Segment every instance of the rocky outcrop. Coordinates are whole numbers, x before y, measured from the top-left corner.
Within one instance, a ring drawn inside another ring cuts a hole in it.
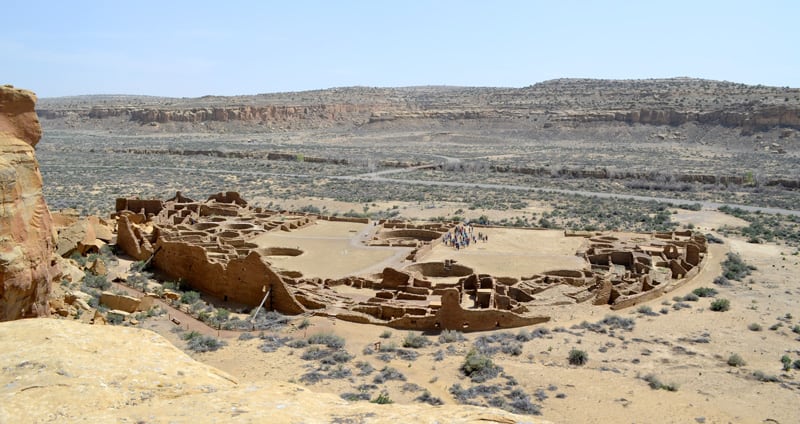
[[[48,315],[47,299],[51,283],[60,273],[54,253],[56,238],[51,216],[42,194],[42,179],[33,149],[41,137],[41,130],[34,108],[36,97],[32,92],[16,89],[10,86],[2,86],[0,90],[0,321]]]
[[[0,323],[0,415],[0,423],[64,422],[134,422],[167,423],[216,422],[230,423],[293,422],[321,423],[332,422],[383,423],[388,422],[419,423],[441,422],[456,423],[548,423],[538,417],[517,415],[494,408],[449,404],[433,407],[417,403],[409,405],[396,404],[378,405],[368,402],[349,402],[332,393],[316,393],[291,383],[269,380],[240,383],[227,373],[193,360],[162,337],[148,330],[118,326],[89,326],[72,321],[46,319]]]

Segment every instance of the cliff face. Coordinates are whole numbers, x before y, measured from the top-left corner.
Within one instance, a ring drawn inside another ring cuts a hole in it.
[[[574,79],[554,80],[523,88],[418,87],[404,88],[368,88],[358,87],[295,93],[281,93],[234,97],[168,98],[125,96],[91,96],[45,100],[40,104],[39,115],[48,121],[67,120],[71,129],[109,118],[119,118],[137,124],[228,122],[240,122],[308,128],[345,124],[356,125],[397,121],[489,119],[510,120],[538,116],[540,126],[548,121],[576,124],[601,121],[649,125],[677,125],[692,123],[761,130],[777,127],[800,128],[800,89],[754,86],[717,81],[676,78],[659,80],[594,80]]]
[[[34,108],[36,98],[33,93],[4,85],[0,89],[0,321],[48,315],[47,299],[51,281],[60,274],[53,255],[56,236],[49,211],[42,195],[42,179],[33,149],[41,137],[41,129]]]

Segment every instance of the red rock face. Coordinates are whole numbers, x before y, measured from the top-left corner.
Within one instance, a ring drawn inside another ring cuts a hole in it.
[[[4,85],[0,89],[0,321],[48,315],[47,299],[52,281],[61,274],[53,256],[56,235],[49,210],[42,195],[42,179],[35,156],[34,147],[41,137],[41,129],[34,108],[36,98],[33,93]]]

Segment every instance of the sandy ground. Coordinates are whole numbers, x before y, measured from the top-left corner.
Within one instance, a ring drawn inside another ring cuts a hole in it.
[[[779,358],[785,354],[800,360],[800,340],[790,329],[799,322],[797,275],[800,271],[800,258],[792,255],[795,249],[774,245],[756,245],[728,238],[725,245],[711,245],[708,264],[692,282],[662,298],[646,303],[657,315],[649,317],[635,308],[619,311],[583,304],[571,308],[553,307],[542,309],[554,319],[540,327],[550,329],[550,335],[523,343],[522,355],[494,354],[493,359],[531,395],[541,389],[547,399],[533,401],[542,406],[542,418],[555,422],[720,423],[800,422],[798,405],[800,371],[782,372]],[[398,403],[412,402],[421,391],[408,390],[406,383],[416,384],[449,404],[454,402],[448,391],[454,384],[471,385],[458,370],[473,341],[482,334],[467,334],[467,341],[438,345],[436,335],[427,336],[435,344],[418,350],[421,355],[414,362],[394,359],[387,363],[362,351],[376,342],[401,344],[407,332],[392,330],[389,339],[380,338],[386,327],[355,324],[314,317],[309,328],[288,327],[280,337],[303,338],[316,333],[333,333],[346,338],[346,350],[357,357],[350,362],[367,361],[377,370],[390,365],[405,375],[408,381],[376,384]],[[223,350],[194,356],[245,381],[274,380],[300,382],[301,376],[320,364],[299,358],[304,350],[282,347],[272,354],[258,351],[263,341],[257,339],[233,342]],[[759,268],[749,277],[728,287],[714,286],[712,282],[721,272],[720,263],[730,249],[738,253],[749,263]],[[701,298],[696,302],[683,302],[691,307],[676,311],[674,297],[682,297],[698,287],[715,287],[719,297],[731,300],[731,310],[717,313],[709,309],[712,298]],[[584,321],[595,322],[610,314],[635,319],[635,329],[602,334],[575,327]],[[309,386],[312,390],[333,393],[355,392],[358,385],[372,383],[373,375],[361,376],[354,375],[341,380],[327,379]],[[583,368],[569,365],[566,358],[572,347],[587,351],[590,360]],[[676,385],[677,391],[653,390],[641,377],[652,373],[665,384]],[[737,368],[725,364],[732,353],[740,354],[747,364]],[[780,378],[780,383],[758,381],[752,374],[757,371]],[[574,246],[551,247],[551,254],[564,253]],[[441,349],[447,351],[442,361],[434,360],[433,354]],[[750,323],[760,323],[762,331],[748,330]],[[515,231],[509,229],[504,236],[513,241]],[[502,240],[499,230],[494,239]]]
[[[491,357],[541,408],[542,418],[553,422],[608,423],[800,423],[800,370],[782,371],[781,355],[800,360],[800,335],[791,330],[800,324],[799,258],[795,248],[773,244],[751,244],[739,239],[722,237],[726,243],[710,245],[708,259],[698,276],[683,287],[638,307],[618,311],[588,304],[540,307],[534,312],[549,315],[552,321],[524,330],[547,329],[549,334],[523,343],[520,355],[497,353]],[[491,333],[468,333],[464,341],[440,344],[437,333],[424,335],[432,345],[414,350],[420,356],[413,360],[390,358],[387,362],[365,349],[376,344],[401,346],[408,333],[380,326],[355,324],[322,317],[297,317],[290,326],[247,340],[239,340],[239,332],[218,332],[228,345],[219,351],[190,355],[235,377],[241,384],[296,383],[318,392],[336,395],[359,392],[359,386],[375,384],[366,389],[372,399],[383,390],[398,404],[411,404],[425,390],[450,406],[457,403],[449,391],[456,384],[466,387],[473,385],[458,370],[476,339]],[[514,276],[541,271],[541,267],[561,264],[578,248],[581,238],[562,238],[561,232],[508,229],[486,229],[490,242],[458,253],[457,261],[474,267],[480,272]],[[324,253],[314,259],[304,255],[286,258],[286,266],[331,276],[331,269],[343,273],[392,256],[388,249],[368,258],[353,254],[332,256],[343,249],[359,252],[353,245],[369,234],[369,225],[322,223],[295,232],[270,234],[261,241],[264,245],[321,249]],[[261,345],[273,338],[304,339],[316,333],[331,333],[346,339],[345,350],[354,357],[343,365],[352,375],[306,384],[302,376],[325,366],[318,361],[301,359],[307,348],[278,347],[274,352],[262,352]],[[720,263],[731,250],[757,269],[749,276],[728,286],[715,286],[713,280],[722,273]],[[677,216],[704,231],[737,222],[716,212],[703,211]],[[729,312],[710,311],[711,297],[688,302],[681,298],[699,287],[714,287],[718,297],[731,300]],[[634,320],[634,329],[594,332],[581,326],[582,322],[596,323],[610,314]],[[181,348],[186,347],[166,315],[144,321],[139,326],[157,331]],[[405,381],[373,382],[375,375],[388,365],[404,375]],[[584,350],[589,358],[585,366],[571,366],[567,360],[570,349]],[[650,373],[677,391],[651,389],[642,378]],[[426,260],[454,258],[454,250],[444,247],[435,249]],[[734,352],[742,357],[746,364],[736,368],[725,363]],[[363,360],[376,370],[361,376],[355,364]],[[776,378],[779,382],[763,382],[753,376],[757,371]],[[506,380],[499,377],[484,384],[501,387]],[[441,350],[443,358],[438,361],[434,355]],[[305,318],[311,326],[300,328]],[[754,323],[761,327],[758,331],[750,330]],[[198,328],[212,335],[215,330]],[[504,331],[516,335],[519,329]]]
[[[457,249],[441,244],[435,247],[422,261],[442,261],[446,259],[455,259],[458,263],[471,267],[475,272],[501,276],[515,277],[528,276],[550,270],[565,269],[582,269],[588,266],[585,260],[574,255],[585,239],[579,237],[569,238],[564,236],[563,230],[539,230],[500,228],[475,228],[474,233],[480,232],[488,236],[488,242],[478,242],[463,249]]]
[[[303,250],[300,256],[271,256],[266,259],[274,266],[285,270],[300,271],[304,277],[337,278],[353,275],[359,275],[382,270],[381,264],[387,264],[398,260],[411,249],[380,247],[367,247],[361,242],[368,239],[374,230],[372,225],[323,221],[318,221],[316,224],[289,232],[269,232],[248,240],[262,247],[288,247]]]

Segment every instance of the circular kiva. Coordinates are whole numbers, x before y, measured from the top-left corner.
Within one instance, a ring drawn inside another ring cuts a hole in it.
[[[427,262],[425,263],[419,263],[410,265],[404,268],[405,271],[417,272],[426,277],[462,277],[470,275],[474,273],[473,268],[458,264],[453,264],[447,265],[443,262]]]
[[[378,239],[414,239],[422,241],[431,241],[441,237],[442,233],[434,231],[421,229],[397,229],[395,230],[381,231],[377,236]]]
[[[298,249],[294,248],[278,247],[270,247],[266,248],[263,248],[258,251],[265,256],[298,256],[304,253],[303,250]]]

